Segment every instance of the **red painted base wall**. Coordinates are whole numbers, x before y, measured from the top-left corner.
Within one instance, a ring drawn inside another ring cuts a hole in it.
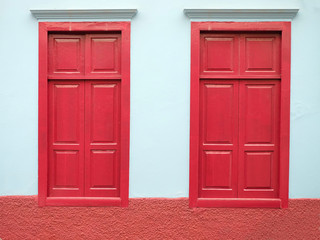
[[[288,209],[209,208],[188,209],[188,199],[130,199],[129,208],[107,207],[50,207],[38,208],[35,196],[9,196],[0,198],[0,239],[14,239],[91,239],[273,239],[309,239],[320,239],[320,199],[296,199],[290,200]]]

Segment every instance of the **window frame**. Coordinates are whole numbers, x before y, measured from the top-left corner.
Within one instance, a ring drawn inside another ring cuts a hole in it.
[[[200,207],[263,207],[284,208],[288,207],[289,170],[290,112],[290,72],[291,38],[291,22],[191,22],[191,65],[190,98],[190,142],[189,203],[189,208]],[[199,91],[200,83],[199,79],[200,75],[200,31],[241,32],[280,32],[281,34],[281,71],[280,114],[280,137],[279,160],[280,164],[279,169],[279,198],[275,199],[261,198],[219,198],[212,199],[208,198],[198,198],[199,158],[199,125],[200,121],[199,108],[200,104]]]
[[[129,144],[130,122],[130,22],[123,22],[39,22],[39,66],[38,119],[38,206],[117,206],[128,207],[129,183]],[[120,152],[120,197],[113,198],[107,197],[48,197],[48,119],[48,36],[50,32],[93,32],[106,33],[115,31],[121,32],[121,79],[121,108],[120,112],[121,118],[120,143],[121,147]]]

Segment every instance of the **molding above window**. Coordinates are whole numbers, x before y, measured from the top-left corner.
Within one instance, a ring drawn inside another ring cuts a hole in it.
[[[53,9],[31,9],[30,11],[35,18],[40,21],[61,20],[80,20],[84,21],[89,20],[108,20],[112,19],[130,20],[136,15],[138,9],[59,9],[61,10]]]
[[[203,20],[225,20],[230,21],[239,20],[260,20],[275,21],[273,20],[291,21],[296,15],[299,9],[184,9],[184,14],[192,20],[202,19]]]

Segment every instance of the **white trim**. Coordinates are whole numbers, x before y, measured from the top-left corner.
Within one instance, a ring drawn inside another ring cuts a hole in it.
[[[137,9],[62,9],[58,10],[54,9],[31,9],[30,11],[35,18],[40,21],[46,20],[50,21],[51,20],[84,20],[82,21],[91,20],[106,20],[115,19],[130,20],[137,14]]]
[[[185,15],[191,19],[216,20],[239,20],[237,19],[246,20],[284,20],[291,21],[296,15],[299,9],[184,9]]]

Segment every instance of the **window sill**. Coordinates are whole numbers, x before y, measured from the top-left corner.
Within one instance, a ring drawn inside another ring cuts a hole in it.
[[[218,207],[237,208],[241,207],[246,208],[281,208],[281,200],[277,198],[240,198],[198,198],[195,207]]]
[[[45,202],[39,202],[39,206],[77,206],[75,207],[92,206],[100,207],[113,206],[126,207],[127,205],[122,201],[120,197],[112,197],[107,198],[101,197],[48,197],[43,201]]]

